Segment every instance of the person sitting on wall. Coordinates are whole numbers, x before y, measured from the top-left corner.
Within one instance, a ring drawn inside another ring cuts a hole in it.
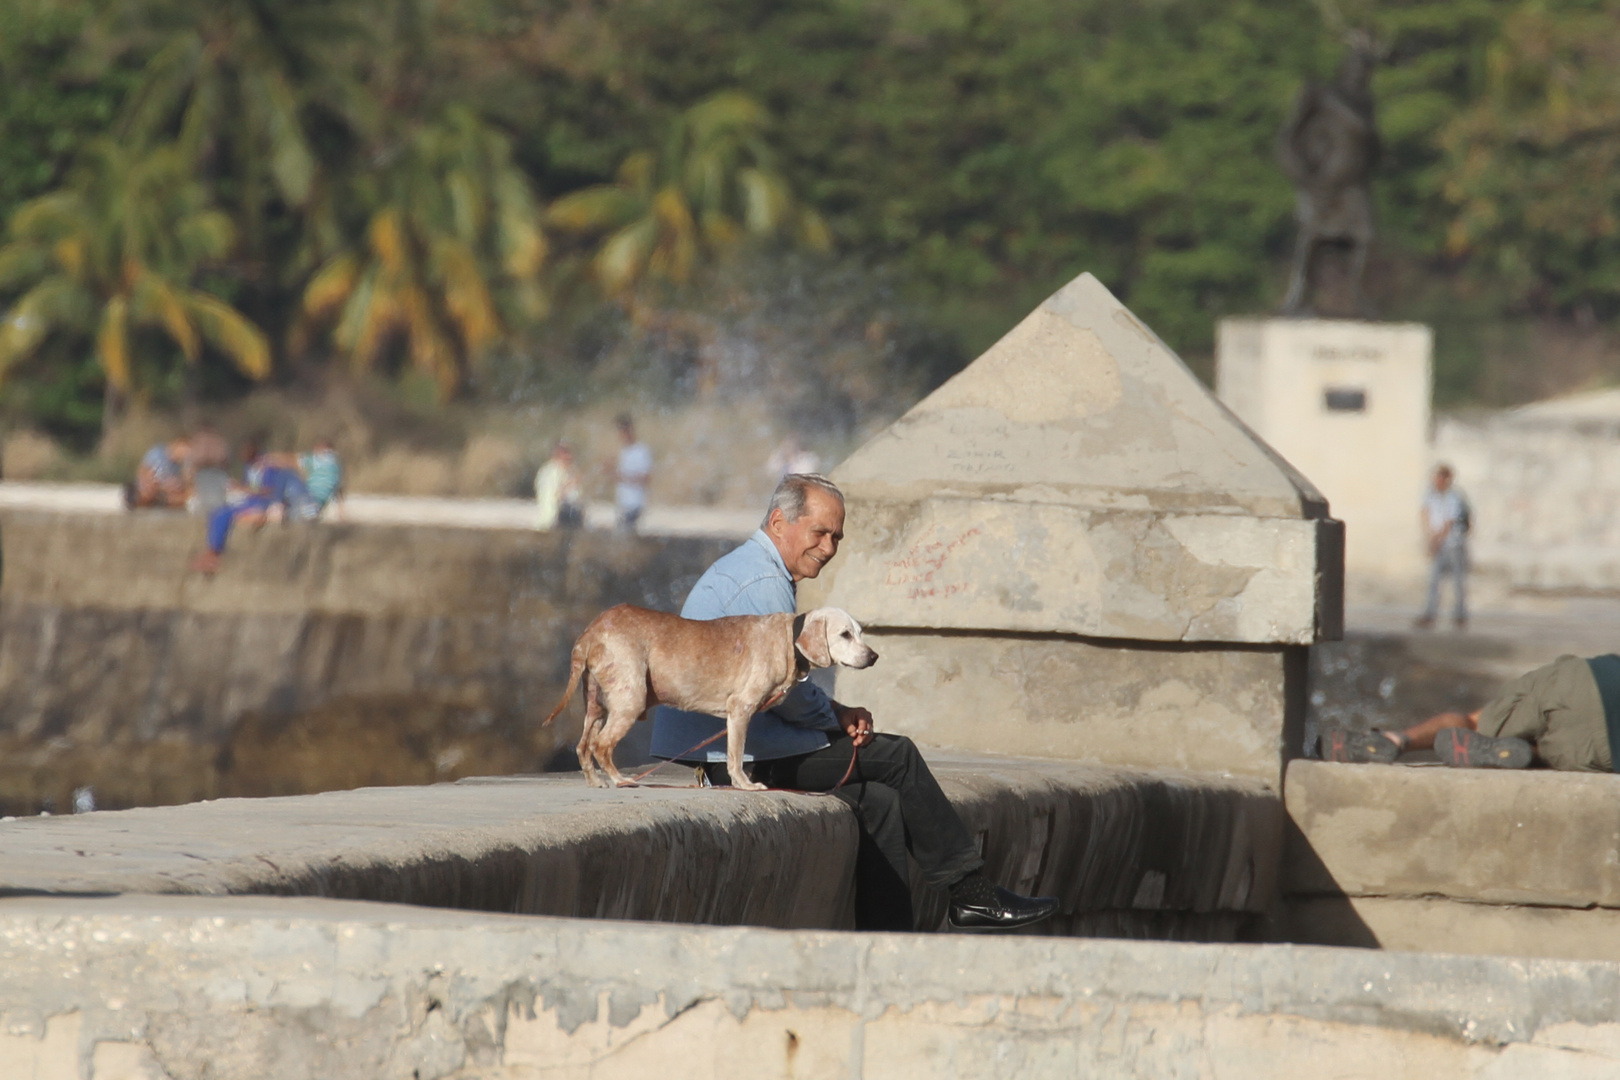
[[[570,444],[559,439],[550,457],[536,474],[535,491],[537,510],[536,526],[545,531],[554,528],[572,529],[582,527],[584,519],[582,487]]]
[[[191,449],[190,440],[183,437],[150,448],[142,458],[137,468],[135,479],[124,487],[124,501],[127,509],[148,508],[180,509],[185,507],[189,493],[188,466]]]
[[[1057,908],[1056,899],[1022,897],[985,879],[977,845],[909,737],[876,733],[869,710],[835,702],[812,682],[800,682],[774,707],[752,717],[745,752],[753,761],[753,779],[769,786],[805,791],[830,791],[855,810],[860,835],[856,867],[856,923],[858,930],[914,930],[907,852],[918,863],[927,881],[950,892],[949,922],[959,929],[1013,928],[1043,920]],[[816,577],[837,552],[843,536],[844,502],[840,489],[818,474],[793,474],[779,482],[762,526],[743,544],[718,560],[694,584],[680,615],[704,621],[725,616],[794,613],[796,583]],[[701,765],[712,783],[728,783],[724,749],[711,749],[700,762],[688,757],[694,747],[725,728],[721,718],[661,706],[655,713],[651,749],[653,756]]]
[[[1325,737],[1322,756],[1326,761],[1388,763],[1407,750],[1433,749],[1445,764],[1457,767],[1524,768],[1536,760],[1557,770],[1614,772],[1612,747],[1620,736],[1620,655],[1609,654],[1585,659],[1567,655],[1514,679],[1495,699],[1471,713],[1443,712],[1400,732],[1376,730],[1363,736],[1338,731]]]
[[[218,571],[229,535],[234,526],[256,527],[272,521],[289,520],[312,520],[319,512],[319,506],[312,497],[292,455],[262,453],[250,442],[243,452],[247,462],[242,486],[232,493],[231,501],[209,514],[207,529],[207,550],[195,557],[190,565],[191,570],[209,576]]]
[[[331,439],[323,437],[316,440],[311,451],[296,455],[296,465],[310,499],[300,507],[307,520],[318,517],[331,505],[341,518],[344,491],[342,462]]]

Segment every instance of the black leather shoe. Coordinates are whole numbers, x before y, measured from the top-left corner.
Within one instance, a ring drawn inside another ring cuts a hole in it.
[[[971,930],[1010,929],[1029,925],[1051,916],[1058,907],[1058,899],[1050,897],[1024,897],[999,886],[994,886],[995,901],[991,903],[978,903],[963,901],[954,901],[949,905],[948,920],[952,929]]]

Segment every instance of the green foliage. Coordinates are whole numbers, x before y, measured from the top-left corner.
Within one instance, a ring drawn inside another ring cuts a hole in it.
[[[1620,18],[1610,5],[1563,5],[1556,11],[1541,2],[1519,6],[1508,15],[1486,53],[1486,89],[1444,126],[1448,168],[1444,194],[1458,209],[1446,239],[1451,254],[1474,256],[1472,269],[1517,300],[1536,306],[1566,308],[1582,303],[1597,304],[1611,313],[1620,309],[1620,261],[1614,254],[1620,229],[1620,29]]]
[[[1348,26],[1370,27],[1385,52],[1374,83],[1386,156],[1377,181],[1382,276],[1371,284],[1387,316],[1475,322],[1517,311],[1620,313],[1620,81],[1620,21],[1610,0],[702,0],[14,0],[0,7],[0,210],[57,190],[73,160],[111,130],[135,157],[172,145],[195,216],[223,210],[240,245],[178,263],[160,279],[224,299],[317,365],[329,356],[366,367],[402,358],[446,393],[463,386],[491,350],[538,353],[547,311],[625,298],[655,280],[669,297],[701,266],[718,269],[754,237],[837,251],[880,272],[972,352],[984,346],[1041,297],[1082,270],[1093,270],[1178,348],[1207,351],[1217,318],[1274,304],[1292,240],[1292,195],[1272,157],[1275,133],[1303,81],[1332,74]],[[165,386],[190,348],[159,316],[159,334],[126,338]],[[38,286],[64,273],[58,254],[37,243],[0,258],[0,275]],[[1448,393],[1466,397],[1478,347],[1441,359]],[[116,294],[133,320],[157,301],[97,286],[97,329]],[[84,313],[49,289],[28,302],[66,327]],[[223,332],[213,307],[192,308],[196,333]],[[35,367],[61,351],[43,339],[32,345]]]
[[[8,218],[16,205],[55,186],[67,169],[76,150],[88,139],[106,130],[114,118],[120,96],[131,80],[130,72],[112,67],[94,75],[77,59],[84,48],[83,34],[96,6],[86,0],[8,0],[0,5],[0,104],[0,221]]]
[[[336,351],[360,371],[375,367],[392,341],[402,339],[413,367],[436,382],[442,397],[451,396],[492,346],[507,334],[507,324],[541,319],[549,303],[539,278],[547,250],[539,209],[525,175],[512,164],[508,140],[463,109],[452,109],[442,121],[414,131],[384,174],[376,198],[366,199],[368,184],[356,196],[369,211],[364,243],[338,252],[311,277],[301,299],[305,320],[296,335],[305,339],[318,327],[329,326]]]
[[[190,364],[198,362],[207,346],[230,360],[248,376],[260,380],[270,373],[270,353],[263,333],[222,300],[193,286],[202,265],[227,255],[235,233],[228,216],[208,206],[204,187],[189,176],[185,157],[175,146],[142,153],[105,138],[89,143],[64,187],[26,202],[11,216],[9,244],[0,249],[0,291],[14,297],[0,320],[0,379],[14,366],[32,360],[54,336],[91,343],[106,384],[119,396],[138,390],[133,338],[142,327],[159,330]]]
[[[648,275],[679,285],[689,280],[695,263],[706,254],[712,258],[732,252],[744,238],[789,238],[812,250],[828,251],[832,240],[820,215],[797,201],[788,182],[777,170],[767,133],[771,117],[757,101],[737,92],[723,92],[706,98],[682,114],[672,125],[661,154],[643,150],[629,155],[620,166],[615,184],[588,187],[559,198],[551,206],[548,219],[559,228],[604,236],[591,263],[594,276],[609,295],[620,296]]]

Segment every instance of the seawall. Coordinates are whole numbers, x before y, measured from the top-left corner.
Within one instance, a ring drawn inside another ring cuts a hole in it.
[[[723,539],[345,524],[275,526],[233,537],[224,568],[212,579],[186,573],[187,560],[202,544],[202,524],[184,516],[146,513],[116,516],[15,510],[0,512],[5,572],[0,587],[0,810],[13,815],[69,807],[74,789],[89,786],[102,807],[170,804],[223,796],[294,794],[378,784],[429,783],[472,775],[541,771],[577,739],[577,706],[552,730],[535,725],[564,687],[569,646],[592,617],[617,602],[676,610],[699,573],[736,541]]]

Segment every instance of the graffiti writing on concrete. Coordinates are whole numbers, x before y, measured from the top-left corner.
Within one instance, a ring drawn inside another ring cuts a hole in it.
[[[982,528],[975,526],[961,532],[953,537],[914,544],[903,556],[886,561],[885,586],[904,588],[906,599],[944,598],[966,591],[968,585],[958,582],[945,582],[938,577],[955,552],[971,539],[982,534]]]

